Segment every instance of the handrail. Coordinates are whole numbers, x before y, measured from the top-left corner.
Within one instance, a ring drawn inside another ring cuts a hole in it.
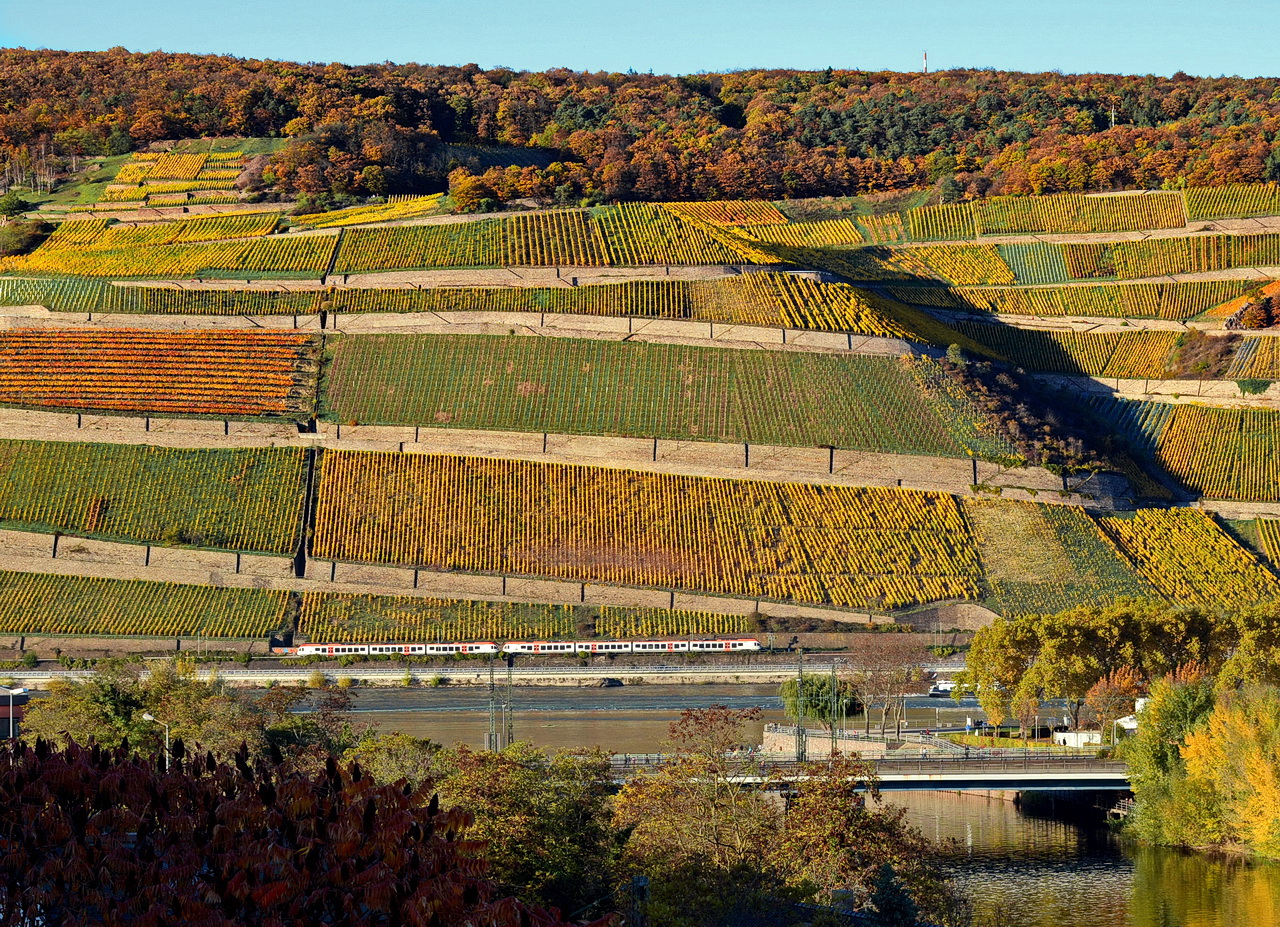
[[[879,771],[908,772],[940,769],[944,771],[974,770],[983,772],[1036,770],[1125,773],[1129,767],[1123,761],[1085,756],[1066,756],[1054,754],[1008,753],[1001,750],[1000,755],[972,755],[968,757],[951,753],[931,753],[918,757],[865,758],[864,762]],[[744,766],[754,766],[763,771],[799,771],[810,765],[821,764],[821,760],[805,763],[782,754],[743,753],[726,755],[729,759],[741,761]],[[657,767],[672,759],[668,754],[615,754],[610,757],[611,766],[638,769]]]

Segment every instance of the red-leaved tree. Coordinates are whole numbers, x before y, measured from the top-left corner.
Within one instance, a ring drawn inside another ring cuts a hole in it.
[[[41,742],[0,747],[0,927],[105,925],[213,927],[289,927],[398,925],[500,927],[557,927],[563,922],[555,915],[495,896],[476,843],[465,839],[470,817],[464,810],[441,811],[430,783],[378,786],[355,765],[344,767],[331,760],[324,769],[308,771],[275,757],[251,763],[244,751],[227,765],[208,755],[190,756],[176,743],[169,771],[159,757],[142,758],[126,750],[69,745],[63,750]]]

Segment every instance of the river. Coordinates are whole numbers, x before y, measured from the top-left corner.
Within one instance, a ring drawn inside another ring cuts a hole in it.
[[[1135,845],[1117,838],[1095,817],[1075,818],[1025,813],[1007,800],[951,793],[894,793],[885,800],[904,807],[911,822],[940,844],[940,859],[972,898],[979,927],[1280,927],[1280,866]],[[762,709],[751,735],[758,738],[765,722],[784,720],[776,686],[643,686],[616,688],[514,688],[512,717],[514,736],[550,750],[597,745],[616,752],[655,752],[682,709],[718,705]],[[460,741],[483,746],[488,728],[488,694],[483,688],[361,689],[355,698],[358,719],[377,722],[382,732],[400,731],[446,744]],[[908,717],[919,726],[961,726],[978,711],[972,705],[924,698],[908,700]]]

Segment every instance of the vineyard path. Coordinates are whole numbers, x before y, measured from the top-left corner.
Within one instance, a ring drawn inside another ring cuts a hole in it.
[[[805,617],[865,625],[873,618],[869,613],[852,610],[632,586],[599,585],[570,580],[446,572],[308,560],[306,579],[269,571],[269,559],[288,564],[283,558],[258,558],[257,572],[235,571],[236,554],[61,537],[57,559],[50,556],[52,535],[0,529],[0,570],[41,574],[174,582],[188,585],[365,595],[384,595],[543,604],[576,604],[671,608],[740,616],[756,612],[781,617]]]
[[[972,460],[850,450],[642,438],[571,435],[404,426],[349,426],[319,422],[317,434],[303,434],[292,424],[83,415],[0,409],[0,438],[140,445],[176,448],[243,447],[309,447],[406,453],[435,453],[594,466],[664,474],[840,486],[883,486],[938,491],[965,495],[973,493],[975,464]],[[991,462],[976,461],[978,484],[1001,488],[1003,498],[1046,501],[1102,507],[1105,503],[1074,493],[1063,493],[1062,478],[1041,468],[1007,468]]]

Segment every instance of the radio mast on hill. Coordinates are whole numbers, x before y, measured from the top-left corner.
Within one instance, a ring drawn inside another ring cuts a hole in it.
[[[928,68],[927,49],[923,54],[923,73],[926,74],[928,73]]]

